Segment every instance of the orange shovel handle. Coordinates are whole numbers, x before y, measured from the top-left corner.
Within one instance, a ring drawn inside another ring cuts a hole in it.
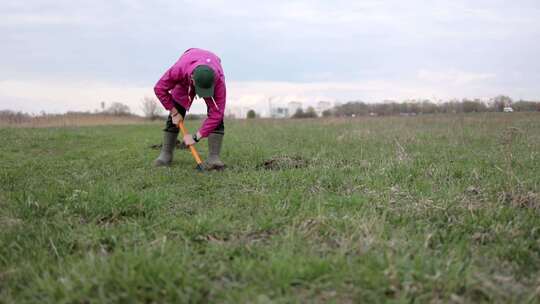
[[[201,158],[196,149],[193,145],[190,145],[189,148],[198,166],[201,166],[202,162]],[[185,136],[187,133],[182,119],[178,124],[178,128],[179,127],[181,131],[183,136]]]

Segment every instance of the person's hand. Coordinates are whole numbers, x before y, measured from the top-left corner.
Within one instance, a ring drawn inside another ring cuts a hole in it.
[[[175,126],[178,125],[179,122],[183,120],[183,118],[181,114],[173,107],[170,112],[170,115],[172,119],[172,121]]]
[[[191,134],[185,134],[183,138],[185,145],[188,146],[194,145],[196,143],[193,138]]]

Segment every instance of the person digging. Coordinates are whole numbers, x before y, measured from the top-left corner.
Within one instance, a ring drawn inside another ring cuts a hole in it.
[[[226,90],[225,79],[220,58],[211,52],[203,49],[191,48],[184,52],[178,61],[164,73],[155,86],[154,91],[161,103],[169,113],[164,131],[162,148],[159,156],[154,162],[154,166],[170,166],[173,159],[173,154],[179,132],[178,123],[185,118],[196,96],[205,101],[208,115],[197,132],[193,135],[185,134],[181,147],[186,148],[197,143],[204,138],[208,138],[208,156],[202,165],[205,170],[222,170],[225,166],[219,157],[224,137],[224,118],[226,99]]]

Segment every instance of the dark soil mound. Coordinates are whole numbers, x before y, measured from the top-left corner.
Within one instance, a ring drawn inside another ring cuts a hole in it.
[[[303,168],[309,164],[308,160],[305,159],[299,156],[276,156],[264,161],[260,166],[262,168],[266,170],[280,170],[284,169]]]
[[[175,145],[176,147],[176,149],[186,149],[186,148],[181,141],[177,140]],[[160,144],[154,144],[149,147],[152,149],[160,150],[162,147],[162,143],[158,143]]]

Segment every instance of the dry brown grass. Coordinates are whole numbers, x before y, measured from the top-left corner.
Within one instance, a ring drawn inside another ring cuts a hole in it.
[[[58,127],[85,126],[108,125],[118,125],[135,124],[148,123],[150,121],[142,117],[134,116],[118,116],[102,114],[66,114],[64,115],[50,115],[34,117],[30,117],[24,120],[14,121],[0,119],[0,127],[12,127],[35,128]]]

